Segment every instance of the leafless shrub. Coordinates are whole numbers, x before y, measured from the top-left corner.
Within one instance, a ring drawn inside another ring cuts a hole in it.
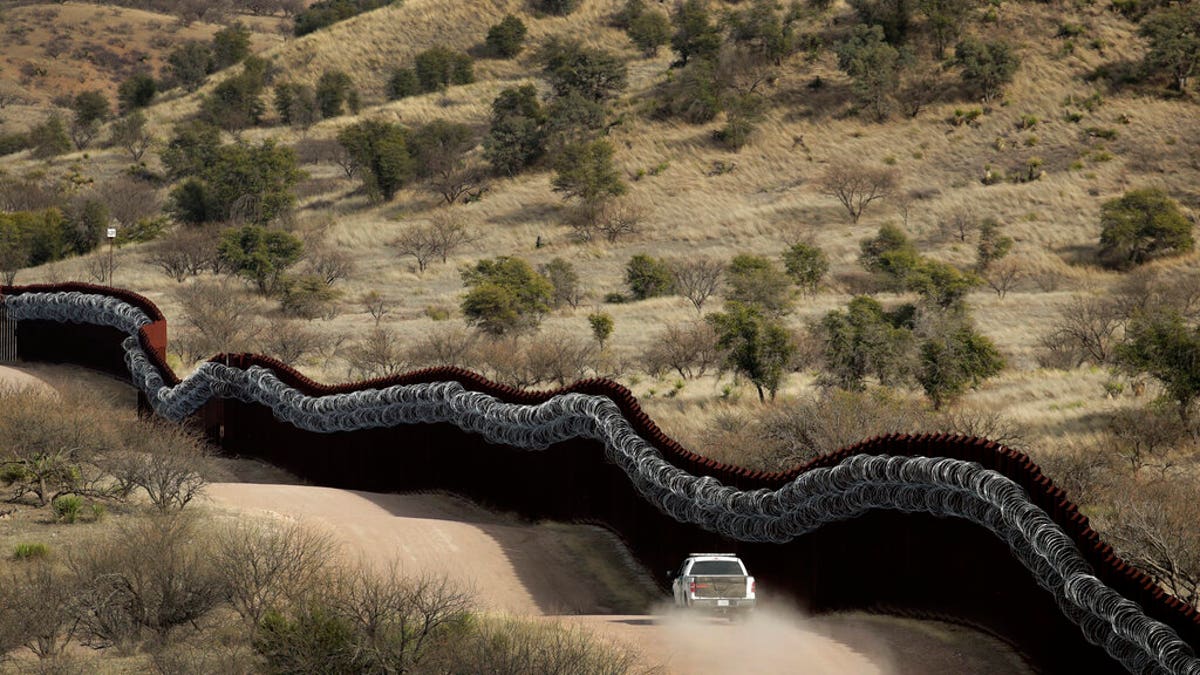
[[[211,540],[187,511],[168,514],[122,522],[118,536],[94,540],[72,552],[68,564],[81,591],[77,597],[79,627],[89,644],[98,647],[129,644],[139,639],[145,630],[151,632],[163,643],[176,627],[194,622],[219,603],[225,594],[224,583],[212,561]]]
[[[1043,342],[1044,346],[1061,345],[1058,349],[1065,352],[1069,350],[1081,356],[1075,366],[1088,361],[1098,365],[1109,363],[1112,358],[1116,340],[1122,326],[1122,317],[1119,307],[1109,299],[1092,296],[1076,296],[1072,300]]]
[[[898,178],[896,172],[890,169],[874,168],[855,163],[845,163],[830,166],[821,179],[819,188],[823,194],[834,197],[845,207],[853,222],[857,223],[863,212],[870,203],[890,196],[897,186]]]
[[[647,372],[658,374],[672,369],[687,380],[700,377],[710,370],[716,370],[722,361],[723,353],[718,344],[718,337],[712,326],[707,321],[697,321],[668,325],[652,343],[642,359]]]
[[[178,337],[172,340],[172,345],[184,360],[192,360],[217,354],[249,351],[261,328],[256,319],[260,313],[258,304],[244,294],[238,292],[238,288],[226,281],[198,281],[177,289],[176,296],[182,308],[184,329]]]
[[[308,254],[309,262],[314,274],[322,278],[328,286],[332,286],[339,281],[348,279],[354,271],[354,261],[352,256],[339,249],[324,247],[313,247]]]
[[[1028,444],[1022,426],[1010,418],[997,411],[970,407],[963,407],[943,412],[937,422],[939,428],[948,433],[990,440],[1016,450],[1025,450]]]
[[[365,334],[363,338],[346,349],[345,357],[348,363],[351,377],[370,379],[384,377],[402,372],[408,368],[408,363],[401,340],[392,332],[378,326]]]
[[[531,376],[539,382],[551,382],[564,386],[585,378],[592,366],[597,354],[597,346],[591,341],[564,333],[551,332],[539,334],[527,341],[525,348],[525,356]]]
[[[1056,270],[1040,270],[1030,275],[1031,280],[1041,292],[1048,293],[1057,291],[1062,285],[1064,279],[1062,273]]]
[[[174,424],[148,421],[129,429],[121,450],[114,452],[106,462],[106,467],[116,481],[122,494],[127,495],[137,490],[143,491],[159,511],[181,510],[203,491],[208,482],[204,474],[206,470],[205,457],[209,453],[205,441],[189,428]]]
[[[86,260],[85,266],[89,279],[95,283],[111,285],[116,271],[124,265],[120,257],[110,256],[106,251],[90,255]]]
[[[162,202],[156,189],[144,181],[125,176],[121,176],[106,183],[96,190],[108,208],[110,215],[124,228],[133,227],[139,220],[157,215],[161,212]]]
[[[1108,450],[1105,444],[1082,444],[1077,442],[1060,445],[1049,452],[1037,452],[1037,448],[1033,448],[1034,458],[1045,475],[1051,478],[1056,485],[1064,490],[1072,501],[1081,506],[1091,505],[1103,499],[1121,472],[1121,467],[1117,464],[1118,458]]]
[[[720,287],[727,266],[722,262],[708,257],[678,259],[669,261],[677,293],[692,302],[698,314],[702,312],[702,306]]]
[[[337,552],[337,546],[328,534],[314,530],[299,523],[273,523],[239,520],[216,531],[212,561],[217,573],[225,580],[226,599],[252,632],[256,630],[267,610],[283,610],[289,603],[314,591],[314,587],[330,570]]]
[[[0,175],[0,211],[13,212],[42,210],[62,205],[66,201],[65,186],[56,181],[47,179],[19,178]]]
[[[1194,525],[1200,521],[1200,501],[1194,497],[1200,492],[1200,485],[1193,477],[1143,484],[1131,484],[1115,492],[1111,517],[1100,518],[1098,524],[1122,556],[1147,572],[1170,593],[1193,606],[1200,601],[1200,533]]]
[[[383,317],[390,313],[390,307],[388,302],[376,291],[372,290],[365,294],[360,300],[363,307],[373,318],[376,326],[378,327]]]
[[[1114,413],[1108,424],[1110,440],[1107,444],[1112,452],[1128,463],[1131,470],[1135,472],[1151,464],[1165,472],[1172,464],[1169,455],[1188,435],[1189,429],[1180,418],[1177,410],[1167,406],[1153,403],[1143,408],[1118,410]]]
[[[958,208],[947,213],[938,220],[938,229],[944,239],[956,239],[960,242],[966,242],[971,235],[979,229],[980,224],[979,219],[972,210],[965,208]]]
[[[415,367],[450,366],[469,367],[475,361],[475,350],[479,337],[479,333],[458,325],[449,325],[432,329],[412,345],[407,354],[407,360]]]
[[[429,237],[433,245],[433,253],[440,257],[442,264],[446,263],[448,256],[464,246],[471,244],[478,239],[478,235],[467,226],[462,217],[456,214],[443,212],[434,215],[431,219],[429,225]]]
[[[1022,265],[1014,259],[1006,258],[989,265],[983,277],[988,286],[1002,299],[1026,277],[1026,273]]]
[[[310,356],[323,352],[328,347],[329,341],[320,334],[308,327],[308,322],[282,319],[273,322],[264,330],[259,345],[263,352],[288,364],[295,364]]]
[[[614,243],[619,239],[626,236],[632,236],[640,232],[645,216],[645,210],[636,204],[625,200],[616,200],[604,203],[595,222],[596,231],[605,238],[607,242]]]
[[[1200,270],[1191,269],[1164,273],[1152,268],[1139,268],[1125,275],[1115,288],[1112,297],[1119,314],[1126,319],[1147,311],[1173,310],[1190,319],[1200,318]]]
[[[429,226],[415,226],[405,230],[392,242],[392,246],[400,256],[412,256],[417,263],[419,272],[424,272],[430,262],[438,256],[437,245]]]
[[[74,588],[50,563],[38,561],[22,565],[22,569],[12,571],[0,586],[0,649],[5,653],[24,645],[42,660],[52,658],[62,653],[74,634],[73,605]]]
[[[190,277],[199,276],[210,264],[206,235],[200,231],[189,229],[181,229],[149,245],[145,260],[159,269],[169,278],[180,284]]]

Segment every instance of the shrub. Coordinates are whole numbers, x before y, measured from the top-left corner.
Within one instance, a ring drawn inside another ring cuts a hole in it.
[[[893,97],[899,90],[901,72],[911,59],[908,50],[899,50],[886,40],[883,29],[877,25],[860,24],[853,29],[851,36],[837,47],[839,67],[853,79],[852,90],[861,105],[867,107],[877,121],[884,121],[891,113]]]
[[[821,342],[822,372],[818,380],[823,385],[851,391],[862,391],[865,387],[865,378],[872,376],[885,386],[904,384],[911,377],[913,352],[915,341],[912,333],[914,309],[911,305],[904,305],[889,312],[876,300],[868,296],[858,296],[850,301],[845,310],[834,310],[824,316],[814,330]]]
[[[170,80],[175,84],[182,86],[189,91],[195,91],[202,85],[208,74],[212,72],[214,63],[211,47],[207,44],[195,40],[191,40],[178,45],[167,57],[167,72]]]
[[[483,143],[484,155],[496,173],[511,176],[536,163],[545,153],[545,128],[546,116],[538,100],[536,88],[530,84],[516,88],[509,88],[502,91],[493,102],[490,129]]]
[[[266,63],[260,59],[253,58],[245,60],[241,72],[224,80],[211,91],[201,102],[201,118],[209,123],[229,131],[234,131],[258,124],[266,110],[262,99],[262,93],[266,84],[265,75]]]
[[[422,91],[427,92],[440,91],[451,85],[469,84],[474,81],[472,60],[468,54],[442,46],[435,46],[418,54],[415,59],[414,70]]]
[[[1012,47],[1004,41],[986,42],[973,38],[966,38],[955,46],[955,63],[963,68],[962,75],[963,82],[985,101],[989,101],[1001,95],[1004,86],[1011,82],[1020,62]]]
[[[765,316],[760,309],[754,306],[732,301],[726,303],[724,312],[710,314],[706,318],[716,331],[718,338],[718,346],[725,351],[725,363],[726,367],[744,376],[756,386],[760,401],[765,401],[765,393],[769,392],[773,400],[796,353],[796,348],[793,338],[784,326],[776,320]]]
[[[387,88],[387,95],[389,100],[397,100],[415,95],[421,92],[421,86],[416,71],[412,68],[401,68],[394,71],[388,81]]]
[[[514,57],[523,50],[527,29],[523,21],[512,15],[506,15],[501,22],[490,27],[487,34],[486,43],[489,52],[499,57],[508,58]]]
[[[609,198],[624,194],[628,188],[613,165],[613,147],[608,141],[601,139],[595,141],[571,144],[563,148],[555,163],[555,174],[551,182],[555,191],[562,192],[565,198],[577,198],[584,208],[596,210]]]
[[[71,141],[62,118],[56,114],[51,114],[46,120],[30,129],[28,136],[28,144],[32,149],[34,158],[44,159],[61,155],[71,150]]]
[[[325,71],[319,79],[315,91],[315,98],[322,117],[329,118],[340,116],[343,112],[343,107],[349,102],[351,112],[357,112],[357,94],[354,90],[354,83],[350,76],[341,71]]]
[[[556,309],[565,305],[575,308],[580,304],[582,295],[579,285],[579,276],[572,263],[561,258],[555,258],[539,268],[539,273],[547,278],[553,288],[551,299],[551,306]]]
[[[692,59],[713,59],[721,47],[722,39],[719,27],[713,22],[707,3],[703,0],[686,0],[677,5],[671,16],[671,22],[675,30],[671,38],[671,46],[679,55],[681,63],[685,66]]]
[[[1189,3],[1160,8],[1149,14],[1142,23],[1139,33],[1148,40],[1149,48],[1144,59],[1145,68],[1151,72],[1166,72],[1172,77],[1172,88],[1182,92],[1186,89],[1191,78],[1200,66],[1200,8]]]
[[[152,101],[157,92],[157,85],[153,77],[146,73],[135,73],[121,83],[118,88],[118,99],[122,112],[127,112],[148,106]]]
[[[829,267],[828,259],[822,250],[814,245],[803,243],[796,243],[787,249],[783,255],[786,272],[803,291],[809,294],[815,294],[818,287],[828,271]]]
[[[409,150],[407,132],[399,125],[379,120],[365,120],[344,128],[338,133],[337,140],[346,150],[361,176],[367,194],[374,199],[390,201],[398,190],[415,175],[415,163]]]
[[[651,57],[657,55],[659,49],[670,41],[671,33],[671,26],[669,18],[660,11],[644,11],[631,21],[626,29],[627,34],[636,47],[641,51],[644,56]]]
[[[540,11],[559,16],[564,16],[573,12],[579,5],[581,0],[534,0],[534,6]]]
[[[716,370],[722,362],[723,354],[718,344],[719,337],[711,323],[698,321],[669,325],[658,334],[643,356],[643,365],[649,373],[657,375],[669,370],[674,370],[681,378],[690,379],[704,376],[710,370]]]
[[[853,163],[841,163],[830,167],[821,178],[820,187],[822,193],[834,197],[845,207],[853,222],[857,223],[865,210],[872,202],[889,197],[895,190],[898,180],[894,169],[873,168]]]
[[[318,275],[303,275],[295,277],[287,277],[282,284],[281,306],[286,314],[305,319],[311,319],[328,314],[334,301],[340,296],[340,292],[330,287],[324,278]]]
[[[726,300],[736,302],[753,307],[769,316],[776,317],[788,313],[791,308],[792,298],[791,281],[773,261],[764,257],[747,254],[740,254],[731,260],[726,270]]]
[[[25,560],[44,559],[49,556],[50,550],[46,544],[38,542],[36,543],[19,543],[14,546],[12,557],[15,560]]]
[[[208,163],[197,168],[200,174],[172,189],[170,213],[185,224],[230,220],[265,225],[285,213],[295,202],[293,187],[305,175],[298,169],[295,153],[291,148],[277,145],[270,139],[258,145],[234,143],[217,147],[210,154],[207,149],[197,149],[196,160],[208,159]]]
[[[392,4],[393,0],[318,0],[295,15],[293,33],[298,37],[311,33],[348,18]]]
[[[310,126],[321,118],[321,108],[318,102],[316,93],[310,86],[284,82],[275,85],[274,106],[282,123],[305,128]]]
[[[627,263],[625,273],[625,279],[634,300],[642,300],[653,297],[670,295],[674,293],[674,276],[670,266],[665,260],[653,257],[646,254],[636,254]]]
[[[242,61],[250,54],[250,31],[243,23],[237,22],[218,31],[212,37],[212,61],[214,70],[224,69]]]
[[[63,495],[54,499],[51,505],[57,520],[65,523],[72,524],[76,522],[83,510],[83,499],[74,495]]]
[[[1103,203],[1101,210],[1100,256],[1110,266],[1121,268],[1139,265],[1155,257],[1191,251],[1194,246],[1193,225],[1179,208],[1178,204],[1160,189],[1139,189],[1126,192],[1122,197]]]
[[[576,94],[590,101],[602,102],[616,95],[627,86],[627,70],[625,64],[615,55],[605,50],[586,47],[578,40],[551,38],[545,42],[536,54],[556,95],[560,97]]]
[[[204,440],[188,427],[159,422],[149,422],[131,430],[123,444],[123,450],[115,454],[109,463],[109,470],[124,496],[136,490],[143,491],[156,509],[161,512],[183,509],[202,493],[208,482],[204,475],[207,448]]]
[[[614,322],[611,316],[604,312],[596,312],[588,315],[587,319],[593,335],[602,350],[605,343],[611,335],[614,328]]]
[[[223,233],[218,251],[222,260],[233,273],[253,281],[263,294],[273,293],[285,271],[299,260],[304,244],[295,236],[279,230],[272,230],[256,225],[248,225],[241,228],[230,228]]]
[[[553,288],[546,278],[536,272],[521,258],[502,257],[485,259],[461,271],[463,283],[469,289],[460,305],[469,325],[475,326],[485,333],[495,335],[535,328],[549,309]]]

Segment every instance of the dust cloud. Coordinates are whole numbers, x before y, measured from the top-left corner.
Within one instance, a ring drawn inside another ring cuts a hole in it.
[[[670,653],[667,667],[671,672],[701,675],[714,675],[719,673],[766,674],[801,672],[808,675],[889,675],[894,672],[888,662],[886,646],[863,630],[848,637],[855,647],[835,638],[819,619],[813,619],[794,609],[777,606],[760,607],[748,616],[735,620],[680,611],[671,606],[663,606],[655,613],[661,629],[662,651]]]

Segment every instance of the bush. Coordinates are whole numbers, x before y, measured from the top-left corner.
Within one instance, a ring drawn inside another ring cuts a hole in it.
[[[369,198],[390,201],[398,190],[415,175],[415,163],[409,150],[407,132],[399,125],[379,120],[366,120],[343,128],[338,134],[337,140],[348,153],[362,180]]]
[[[498,174],[511,176],[536,163],[545,153],[545,128],[546,116],[539,101],[536,88],[532,85],[525,85],[518,88],[509,88],[502,91],[493,102],[490,129],[483,143],[484,156]]]
[[[305,319],[312,319],[328,314],[334,301],[340,296],[339,292],[329,286],[324,278],[318,275],[302,275],[302,276],[286,278],[282,284],[281,306],[286,314]]]
[[[210,153],[205,149],[198,149],[197,160],[208,158],[208,164],[198,167],[199,173],[196,177],[179,185],[171,191],[171,205],[168,210],[180,221],[194,224],[217,221],[247,222],[261,225],[273,221],[291,208],[295,201],[294,186],[305,175],[298,169],[295,153],[291,148],[277,145],[270,139],[258,145],[235,143],[220,146]]]
[[[109,469],[124,496],[140,489],[148,497],[152,505],[160,512],[183,509],[202,493],[208,482],[204,475],[207,450],[205,442],[193,430],[180,425],[157,422],[149,422],[131,429],[124,442],[122,451],[115,453],[109,462]]]
[[[121,109],[125,113],[148,106],[152,101],[157,92],[157,85],[153,77],[146,73],[135,73],[121,83],[118,88],[118,99]]]
[[[262,94],[266,84],[265,73],[266,63],[260,59],[253,58],[245,60],[241,73],[223,80],[202,100],[200,117],[207,122],[225,130],[234,131],[257,125],[265,112],[265,105],[262,100]]]
[[[549,309],[553,288],[547,279],[533,270],[526,261],[518,258],[500,257],[493,259],[485,259],[461,271],[463,283],[469,289],[460,306],[469,324],[477,327],[483,332],[495,335],[535,328]]]
[[[70,151],[72,146],[66,127],[61,117],[56,114],[51,114],[45,121],[33,127],[28,133],[28,144],[32,149],[34,158],[45,159],[63,154]]]
[[[513,58],[522,51],[527,31],[525,24],[518,18],[512,15],[506,15],[501,22],[490,27],[486,39],[486,44],[490,53],[496,56],[504,58]]]
[[[625,276],[626,283],[634,300],[643,300],[653,297],[670,295],[674,293],[674,277],[670,266],[665,260],[653,257],[646,254],[635,254],[626,265]]]
[[[279,230],[271,230],[257,225],[248,225],[241,228],[231,228],[224,232],[218,249],[221,259],[233,273],[253,281],[261,293],[268,294],[275,291],[285,271],[299,260],[304,244],[295,236]]]
[[[629,37],[636,47],[648,58],[657,55],[659,49],[670,41],[671,33],[671,26],[669,18],[660,11],[644,11],[630,22],[626,30]]]
[[[793,298],[790,279],[773,261],[764,257],[747,254],[740,254],[731,260],[726,270],[726,299],[754,307],[770,316],[782,316],[790,311]]]
[[[435,46],[420,53],[415,57],[414,70],[422,92],[440,91],[451,85],[469,84],[474,81],[472,59],[468,54],[442,46]]]
[[[352,113],[357,111],[357,93],[354,89],[354,84],[350,76],[341,71],[325,71],[319,79],[315,91],[315,98],[322,117],[330,118],[342,115],[344,106],[348,103]]]
[[[415,95],[421,92],[420,82],[414,68],[401,68],[394,71],[388,81],[387,86],[387,95],[389,100],[397,100]]]
[[[551,299],[551,307],[557,309],[566,305],[576,309],[581,302],[582,294],[579,285],[579,276],[572,263],[561,258],[555,258],[539,268],[539,273],[547,278],[553,288]]]
[[[212,50],[213,70],[219,70],[232,66],[244,60],[250,53],[250,30],[243,24],[238,22],[221,29],[214,34],[212,40]]]
[[[83,510],[83,499],[74,495],[63,495],[54,499],[51,505],[57,520],[65,523],[72,524],[76,522]]]
[[[12,558],[19,561],[26,560],[44,559],[49,556],[50,550],[46,544],[38,542],[39,543],[20,543],[14,546]]]
[[[955,63],[963,68],[962,75],[963,82],[985,101],[990,101],[1002,94],[1003,87],[1012,81],[1020,62],[1012,47],[1004,41],[986,42],[973,38],[968,38],[959,42],[955,48]]]
[[[723,356],[722,352],[718,345],[718,336],[712,325],[703,321],[669,325],[657,335],[643,356],[643,365],[648,372],[656,376],[668,370],[674,370],[681,377],[687,379],[702,377],[710,370],[715,370],[720,366]]]
[[[537,55],[545,73],[556,95],[562,97],[575,93],[589,101],[602,102],[615,96],[627,86],[627,70],[625,64],[615,55],[605,50],[587,47],[577,40],[551,38],[543,44]]]
[[[1194,248],[1193,225],[1179,208],[1178,204],[1160,189],[1140,189],[1127,192],[1121,197],[1104,203],[1101,210],[1100,256],[1110,266],[1121,268],[1139,265],[1153,258],[1190,251]]]
[[[22,151],[30,147],[30,140],[27,135],[18,133],[9,133],[5,134],[0,134],[0,157]]]
[[[318,0],[296,15],[294,19],[294,34],[299,37],[316,31],[348,18],[392,4],[393,0]]]
[[[559,16],[564,16],[573,12],[579,5],[582,0],[534,0],[534,7],[540,11]]]
[[[814,294],[828,271],[829,267],[828,259],[822,250],[814,245],[803,243],[798,243],[793,245],[784,252],[783,257],[787,274],[792,278],[793,282],[808,294]]]

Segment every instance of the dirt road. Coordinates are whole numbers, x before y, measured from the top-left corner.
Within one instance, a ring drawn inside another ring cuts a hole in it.
[[[612,537],[597,528],[556,524],[533,525],[484,510],[462,499],[440,494],[389,495],[296,485],[219,483],[211,485],[207,497],[217,509],[299,519],[335,533],[352,555],[376,565],[397,564],[406,574],[444,574],[454,582],[474,589],[479,605],[488,610],[530,616],[547,616],[575,623],[637,650],[646,666],[661,666],[664,673],[687,674],[804,672],[812,674],[941,673],[1029,673],[1010,649],[986,635],[950,624],[857,614],[805,617],[784,607],[768,607],[746,623],[678,616],[668,611],[645,572],[631,573],[631,560]]]

